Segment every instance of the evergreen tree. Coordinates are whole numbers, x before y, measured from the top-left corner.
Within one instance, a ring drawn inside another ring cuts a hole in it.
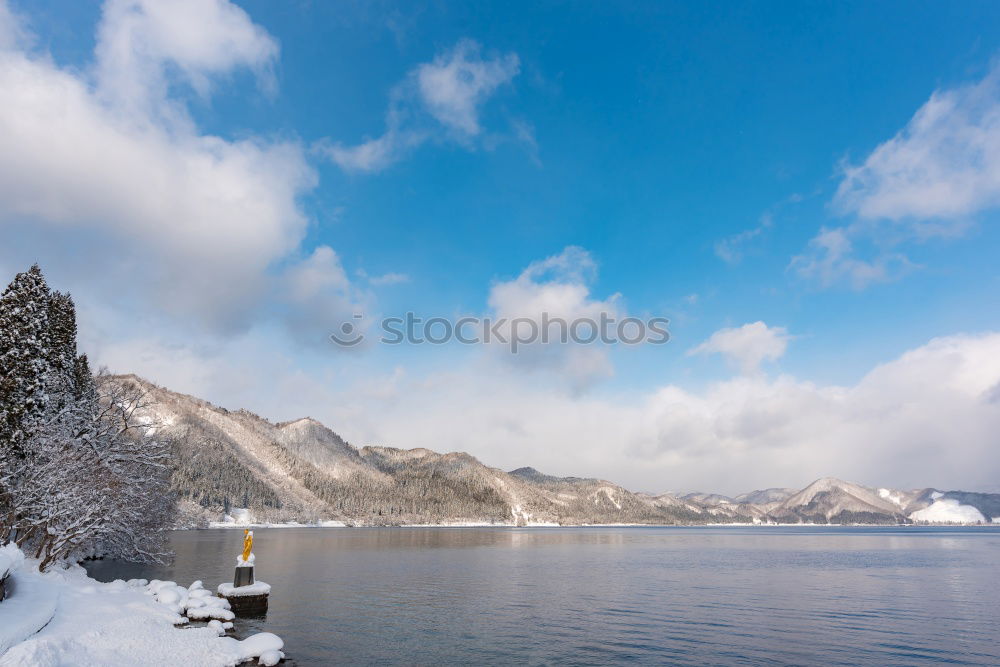
[[[166,555],[163,529],[172,522],[176,504],[170,490],[170,444],[148,438],[147,425],[137,418],[137,411],[147,407],[142,391],[128,390],[103,377],[95,380],[85,355],[77,355],[75,307],[69,294],[50,293],[38,265],[18,275],[0,297],[0,543],[12,539],[39,559],[42,568],[62,559],[101,554],[136,560],[162,560]]]
[[[49,398],[48,410],[57,413],[64,409],[76,399],[75,385],[77,380],[76,370],[77,360],[76,340],[77,332],[74,302],[69,295],[54,291],[49,298],[47,319],[48,341],[48,353],[47,394]]]
[[[27,271],[18,274],[0,296],[0,457],[24,458],[24,442],[31,432],[44,418],[47,409],[52,357],[48,320],[50,308],[50,293],[42,272],[36,263]]]
[[[74,361],[73,374],[74,399],[83,405],[88,414],[96,414],[98,410],[98,392],[94,377],[86,354],[77,356]]]

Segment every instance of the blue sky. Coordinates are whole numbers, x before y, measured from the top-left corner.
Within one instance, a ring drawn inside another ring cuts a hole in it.
[[[113,370],[139,372],[168,386],[280,420],[311,412],[355,442],[468,450],[495,466],[534,465],[556,473],[603,476],[644,489],[800,484],[824,473],[853,476],[862,483],[987,485],[993,471],[967,472],[990,444],[976,439],[998,420],[993,400],[949,414],[976,422],[952,468],[938,466],[952,438],[932,437],[911,453],[917,422],[903,420],[888,434],[875,425],[835,437],[875,443],[884,453],[877,462],[828,455],[841,442],[810,434],[835,413],[845,425],[862,419],[843,403],[872,390],[890,413],[951,403],[944,397],[901,393],[902,380],[871,388],[880,365],[953,386],[937,364],[913,371],[908,350],[960,359],[962,368],[981,368],[999,325],[1000,171],[990,158],[998,144],[1000,10],[995,3],[367,3],[180,2],[168,9],[132,0],[103,4],[11,1],[0,16],[8,89],[17,93],[0,125],[8,137],[0,267],[7,276],[38,260],[57,288],[71,290],[80,305],[86,347]],[[354,312],[453,316],[518,311],[566,285],[577,287],[564,312],[603,310],[670,317],[673,340],[667,346],[541,352],[525,363],[478,348],[373,345],[347,353],[324,343],[324,333]],[[597,267],[588,280],[567,273],[548,283],[528,269],[547,258],[581,258]],[[580,413],[630,421],[631,427],[579,429]],[[980,397],[1000,379],[989,371],[961,390]],[[804,406],[828,400],[809,423],[797,423]],[[756,410],[779,394],[761,430]],[[903,457],[914,462],[898,473],[891,464]],[[932,347],[944,337],[960,352]]]
[[[561,6],[432,7],[379,11],[367,6],[348,12],[335,5],[291,8],[262,3],[245,6],[253,18],[282,41],[280,100],[246,105],[253,83],[234,91],[237,99],[205,110],[206,126],[222,133],[279,131],[313,141],[328,136],[351,144],[382,133],[388,92],[415,66],[471,36],[489,51],[518,54],[523,70],[484,107],[484,125],[504,135],[516,120],[532,126],[538,152],[512,140],[492,150],[426,146],[379,174],[344,174],[333,165],[321,167],[312,243],[329,243],[352,265],[374,273],[403,272],[415,279],[385,295],[400,307],[441,311],[481,308],[485,284],[517,274],[527,263],[575,244],[592,251],[600,266],[595,294],[621,293],[634,307],[673,314],[691,293],[701,298],[688,323],[674,328],[675,341],[694,344],[720,326],[761,319],[827,342],[811,355],[805,345],[785,360],[790,369],[837,381],[854,379],[876,361],[936,335],[996,326],[997,315],[972,306],[997,291],[979,287],[998,246],[974,233],[964,241],[911,249],[928,268],[905,282],[863,290],[819,290],[788,274],[787,265],[822,225],[841,222],[829,208],[841,159],[859,159],[902,127],[933,90],[983,76],[1000,43],[996,7],[970,5],[954,12],[937,5],[817,5],[804,12],[796,3],[752,5],[722,13],[712,5],[645,3],[626,10],[601,3]],[[775,228],[747,247],[740,265],[729,266],[712,251],[717,241],[757,226],[761,217],[773,210]],[[826,364],[828,344],[852,348],[847,363]]]

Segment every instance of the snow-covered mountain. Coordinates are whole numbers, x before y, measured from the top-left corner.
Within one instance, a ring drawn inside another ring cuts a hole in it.
[[[715,493],[692,492],[682,496],[683,499],[692,501],[708,505],[716,505],[733,503],[734,499],[728,496]]]
[[[693,493],[685,495],[635,493],[604,479],[551,476],[526,466],[509,472],[487,466],[467,453],[368,446],[359,449],[313,418],[275,424],[244,410],[230,411],[194,397],[173,392],[133,376],[119,376],[117,382],[141,386],[148,394],[149,404],[140,415],[151,435],[171,441],[174,458],[173,488],[178,495],[186,525],[199,525],[228,517],[258,523],[339,521],[351,525],[389,525],[450,523],[539,524],[631,524],[784,523],[857,523],[890,524],[915,522],[989,523],[1000,516],[1000,495],[956,491],[875,489],[832,478],[819,479],[802,490],[771,488],[731,497],[710,493]]]
[[[797,489],[773,487],[761,490],[756,490],[735,496],[733,500],[739,503],[766,504],[771,503],[780,502],[797,493]]]

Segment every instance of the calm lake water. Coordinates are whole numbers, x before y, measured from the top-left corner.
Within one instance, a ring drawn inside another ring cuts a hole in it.
[[[265,619],[237,621],[240,635],[267,629],[283,637],[291,664],[528,664],[835,665],[1000,664],[1000,530],[985,528],[751,528],[702,527],[696,528],[529,528],[255,529],[256,576],[272,585],[269,611]],[[242,530],[175,531],[171,540],[178,557],[173,567],[153,568],[104,561],[88,564],[91,575],[102,580],[136,577],[170,579],[186,585],[199,578],[210,588],[232,578],[234,559],[241,549]]]

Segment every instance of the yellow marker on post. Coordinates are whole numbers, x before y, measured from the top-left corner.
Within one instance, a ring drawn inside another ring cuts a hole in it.
[[[245,534],[243,546],[242,559],[244,562],[248,562],[252,551],[253,539],[253,534],[249,529],[245,529]]]
[[[250,585],[254,583],[254,565],[255,557],[252,552],[253,540],[253,530],[245,529],[243,545],[243,550],[236,560],[236,566],[234,578],[234,586],[238,587]]]

